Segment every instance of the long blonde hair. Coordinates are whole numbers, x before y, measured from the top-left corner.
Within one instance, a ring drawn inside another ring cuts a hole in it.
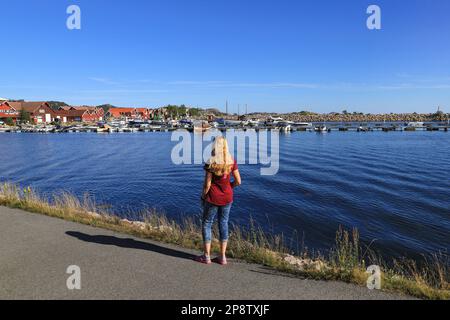
[[[234,161],[229,151],[228,142],[224,137],[220,136],[215,139],[214,144],[212,150],[212,156],[207,164],[209,171],[218,176],[222,176],[230,174],[231,171],[234,164]]]

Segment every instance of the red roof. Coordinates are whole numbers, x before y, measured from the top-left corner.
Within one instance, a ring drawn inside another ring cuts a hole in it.
[[[55,111],[56,116],[71,117],[80,117],[80,118],[88,111],[86,110],[75,110],[71,109],[73,110],[61,110]]]
[[[118,117],[123,116],[123,115],[128,113],[131,114],[134,112],[135,108],[111,108],[110,107],[109,112],[113,117]]]
[[[11,107],[18,111],[23,110],[24,110],[30,113],[34,113],[36,110],[45,106],[50,108],[49,104],[46,102],[8,102]]]

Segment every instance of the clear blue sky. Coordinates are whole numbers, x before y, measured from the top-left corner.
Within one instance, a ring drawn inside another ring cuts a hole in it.
[[[1,21],[0,36],[3,45],[0,51],[0,97],[33,100],[61,100],[73,104],[96,104],[109,103],[120,106],[159,106],[171,103],[205,107],[214,106],[224,109],[225,100],[229,99],[231,111],[237,112],[237,105],[249,104],[250,111],[298,111],[307,109],[318,112],[342,111],[381,112],[432,112],[439,106],[450,112],[450,1],[446,0],[327,0],[150,0],[13,0],[0,0]],[[369,4],[378,4],[382,10],[382,31],[369,31],[366,27],[366,10]],[[80,5],[82,15],[82,30],[72,32],[66,28],[66,8],[72,4]]]

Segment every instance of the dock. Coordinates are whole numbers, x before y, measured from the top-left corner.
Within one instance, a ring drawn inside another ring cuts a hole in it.
[[[191,132],[195,131],[194,127],[182,127],[184,128],[163,126],[145,127],[140,128],[134,127],[130,127],[110,128],[106,129],[93,126],[66,127],[60,128],[48,126],[46,127],[33,126],[31,127],[0,127],[0,133],[39,133],[43,134],[58,133],[137,133],[172,132],[181,129]],[[418,131],[437,132],[449,132],[450,125],[441,125],[417,127],[410,127],[402,125],[373,125],[361,126],[346,124],[342,125],[328,125],[325,130],[319,132],[336,132],[414,132]],[[255,127],[249,126],[222,126],[215,128],[209,130],[217,130],[224,132],[232,129],[238,131],[268,131],[291,132],[316,132],[317,126],[308,127],[288,126],[269,126],[264,125]]]

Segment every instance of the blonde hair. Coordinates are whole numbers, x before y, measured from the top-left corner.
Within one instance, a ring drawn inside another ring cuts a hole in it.
[[[212,150],[212,156],[207,164],[209,171],[217,176],[222,176],[230,174],[231,171],[234,164],[234,161],[230,153],[227,140],[223,137],[217,137],[214,142]]]

